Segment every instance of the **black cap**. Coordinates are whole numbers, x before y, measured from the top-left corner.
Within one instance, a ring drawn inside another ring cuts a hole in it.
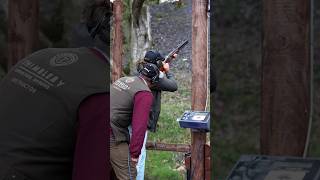
[[[163,61],[165,58],[157,51],[149,50],[151,51],[147,51],[144,58],[145,61],[150,63],[157,64],[158,64],[159,59],[160,60]]]
[[[149,78],[150,78],[152,84],[158,82],[159,80],[159,72],[160,74],[158,67],[155,65],[151,63],[145,63],[144,65],[143,63],[143,67],[139,70],[139,73]]]

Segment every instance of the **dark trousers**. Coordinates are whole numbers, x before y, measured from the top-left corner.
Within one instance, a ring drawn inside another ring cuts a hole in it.
[[[129,147],[127,143],[125,142],[118,143],[112,142],[110,142],[110,160],[111,166],[113,169],[116,175],[119,180],[134,180],[136,177],[136,168],[131,162],[129,156]]]

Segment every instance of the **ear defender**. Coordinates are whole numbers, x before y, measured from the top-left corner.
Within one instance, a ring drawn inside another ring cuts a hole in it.
[[[153,84],[158,82],[159,80],[159,75],[160,73],[158,68],[155,64],[149,63],[147,63],[142,66],[144,67],[139,70],[139,74],[141,74],[149,78],[150,78],[150,82]]]

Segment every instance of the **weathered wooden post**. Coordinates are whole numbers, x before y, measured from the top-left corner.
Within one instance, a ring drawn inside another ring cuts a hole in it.
[[[193,0],[192,3],[192,67],[192,110],[196,110],[203,111],[205,110],[207,95],[207,45],[208,41],[207,36],[207,16],[208,0]],[[191,134],[192,138],[191,157],[191,178],[197,180],[203,180],[205,171],[204,170],[205,153],[206,133],[202,132],[198,132],[192,131]]]
[[[115,0],[113,3],[114,23],[113,39],[112,52],[112,60],[113,58],[112,65],[112,82],[113,82],[121,77],[122,73],[122,68],[123,48],[123,38],[122,25],[123,8],[123,4],[122,0]]]
[[[310,0],[277,0],[275,1],[263,0],[263,37],[262,82],[262,97],[261,142],[261,153],[271,155],[285,155],[302,156],[304,151],[307,137],[310,112]]]
[[[27,55],[31,53],[36,49],[38,41],[39,30],[39,1],[37,0],[19,1],[21,0],[9,0],[8,3],[8,61],[7,65],[9,69],[20,60]]]

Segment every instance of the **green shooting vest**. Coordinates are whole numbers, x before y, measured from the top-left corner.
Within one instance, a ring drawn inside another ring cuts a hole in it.
[[[94,94],[101,93],[107,93],[109,83],[108,74],[109,64],[105,62],[88,48],[67,48],[63,49],[53,48],[48,48],[36,52],[20,61],[12,69],[2,81],[0,85],[0,180],[12,179],[17,180],[70,180],[72,177],[72,167],[76,136],[76,129],[78,110],[80,103],[86,98]]]
[[[146,91],[151,92],[149,88],[143,81],[143,80],[136,76],[132,77],[124,77],[119,79],[113,83],[110,89],[110,103],[111,107],[110,111],[111,123],[110,123],[114,137],[116,142],[129,142],[130,140],[128,129],[128,126],[131,125],[134,101],[134,97],[137,92],[142,91]]]

